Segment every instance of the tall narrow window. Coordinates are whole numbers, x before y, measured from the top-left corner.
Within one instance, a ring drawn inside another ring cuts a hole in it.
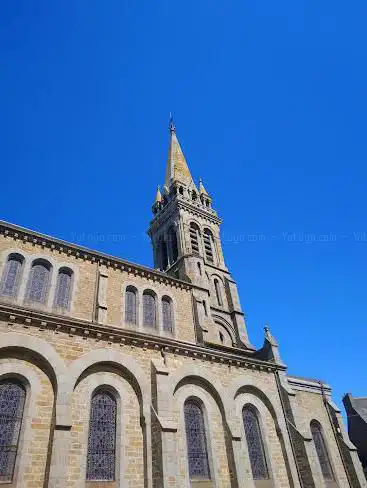
[[[191,223],[190,226],[190,234],[191,250],[193,254],[200,254],[199,248],[199,244],[200,232],[199,228],[196,223]]]
[[[22,420],[26,393],[24,389],[19,383],[9,380],[0,382],[0,482],[11,482],[13,477],[15,462],[18,449],[19,436]]]
[[[143,322],[144,326],[149,327],[156,327],[156,302],[155,297],[152,292],[149,291],[145,291],[143,295]]]
[[[93,395],[91,403],[88,445],[87,464],[87,472],[86,477],[88,481],[113,481],[115,477],[116,443],[116,426],[117,406],[115,398],[109,392],[103,391],[98,391]]]
[[[210,230],[205,228],[203,236],[204,244],[205,254],[207,261],[212,262],[214,262],[213,245],[213,236]]]
[[[33,264],[31,270],[28,281],[27,290],[27,297],[29,301],[33,302],[44,303],[46,302],[49,283],[50,279],[51,267],[49,263],[45,261],[41,260],[36,260]]]
[[[169,297],[165,296],[162,299],[162,306],[163,326],[163,330],[171,332],[173,331],[173,312],[172,301]]]
[[[18,291],[21,272],[22,266],[24,259],[20,254],[13,253],[9,255],[8,259],[5,265],[0,287],[0,294],[4,296],[12,297],[16,297]]]
[[[187,443],[188,457],[189,471],[190,479],[195,479],[210,480],[210,473],[208,457],[208,452],[203,411],[197,400],[190,399],[185,402],[184,409],[185,423]]]
[[[269,477],[262,436],[258,418],[255,412],[251,407],[245,406],[242,413],[247,444],[253,478],[256,480],[268,479]]]
[[[171,260],[170,258],[171,263],[169,264],[172,264],[177,261],[178,255],[178,249],[177,236],[176,231],[174,226],[171,226],[168,232],[168,240],[170,247],[170,254]]]
[[[72,270],[68,268],[61,268],[58,273],[56,289],[55,300],[55,306],[65,310],[69,309],[71,296],[72,274]]]
[[[315,421],[311,421],[311,431],[316,450],[320,465],[323,476],[326,481],[330,481],[334,480],[334,478],[328,453],[322,431],[320,425]]]
[[[214,279],[214,283],[215,289],[217,302],[219,306],[222,306],[223,304],[221,289],[221,287],[218,279],[216,278]]]
[[[168,259],[167,245],[162,236],[160,239],[159,250],[160,248],[160,256],[161,266],[162,270],[165,270],[169,264]]]
[[[135,288],[131,286],[130,286],[126,288],[125,299],[125,322],[132,324],[136,324],[137,323],[137,319],[136,308],[137,303],[136,296],[137,298],[137,293]]]

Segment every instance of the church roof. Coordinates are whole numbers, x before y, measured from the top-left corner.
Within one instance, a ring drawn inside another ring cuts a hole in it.
[[[170,126],[170,141],[167,164],[166,168],[165,187],[166,190],[169,190],[173,182],[180,182],[188,186],[195,186],[189,169],[184,155],[178,140],[176,133],[176,129],[173,122],[173,120],[171,117]]]

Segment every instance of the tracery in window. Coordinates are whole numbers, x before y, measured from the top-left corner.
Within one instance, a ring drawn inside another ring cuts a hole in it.
[[[73,273],[71,269],[67,268],[61,268],[59,271],[57,281],[55,299],[55,306],[62,309],[66,310],[69,308],[71,296],[72,277]]]
[[[197,400],[193,399],[190,399],[185,402],[184,409],[185,424],[187,444],[188,457],[189,473],[190,479],[195,479],[210,480],[210,472],[208,456],[207,438],[206,437],[204,417],[201,406]]]
[[[334,480],[333,472],[331,466],[330,460],[326,446],[323,434],[320,425],[315,421],[311,421],[311,431],[316,450],[320,465],[323,476],[326,481],[330,481]]]
[[[214,262],[213,243],[213,236],[210,230],[205,228],[203,236],[205,254],[207,261],[212,262]]]
[[[173,331],[173,310],[172,301],[169,297],[165,296],[162,299],[162,310],[163,326],[163,330],[171,332]]]
[[[147,327],[156,327],[156,300],[153,292],[146,290],[148,291],[144,291],[143,298],[143,325]]]
[[[253,478],[256,480],[264,479],[268,479],[269,475],[266,460],[263,442],[262,435],[257,415],[252,407],[245,406],[242,411],[245,433]]]
[[[126,290],[125,297],[125,321],[128,323],[132,324],[136,324],[137,322],[137,315],[136,311],[137,305],[137,292],[135,288],[131,286],[128,286]]]
[[[221,289],[221,287],[218,279],[216,278],[214,279],[214,283],[215,289],[217,302],[219,306],[222,306],[223,304]]]
[[[42,260],[36,260],[32,265],[29,277],[27,289],[27,297],[29,301],[33,302],[42,303],[46,302],[49,283],[50,281],[51,268],[50,264],[46,261]]]
[[[191,250],[193,254],[200,254],[199,246],[200,230],[198,226],[198,225],[193,222],[190,225],[190,236]]]
[[[2,296],[16,297],[18,291],[21,272],[22,267],[24,259],[21,255],[16,253],[9,254],[9,256],[5,265],[1,282],[0,288],[0,292]]]
[[[0,482],[11,482],[13,478],[15,462],[17,454],[18,448],[19,437],[23,415],[26,394],[24,389],[18,382],[11,380],[7,380],[0,383]]]
[[[116,399],[108,391],[100,390],[92,396],[91,404],[88,443],[87,466],[87,470],[86,477],[88,481],[113,481],[115,477],[116,445],[116,428],[117,406]]]

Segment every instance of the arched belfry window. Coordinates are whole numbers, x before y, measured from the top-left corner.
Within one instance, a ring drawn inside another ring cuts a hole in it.
[[[216,293],[217,304],[220,306],[224,305],[223,304],[222,294],[221,289],[221,285],[218,279],[216,277],[214,280],[215,291]]]
[[[199,402],[195,399],[188,399],[184,405],[184,412],[188,457],[189,473],[190,479],[207,480],[211,479],[209,465],[207,439],[206,434],[204,416],[202,408]]]
[[[156,318],[156,301],[155,296],[152,291],[146,290],[143,294],[143,325],[147,327],[156,327],[157,323]]]
[[[126,288],[125,297],[125,321],[126,323],[135,324],[137,323],[137,290],[133,286],[129,286]]]
[[[167,268],[169,263],[168,258],[168,253],[167,244],[164,239],[162,235],[159,241],[160,259],[161,269],[164,270]]]
[[[170,248],[170,261],[171,266],[175,261],[176,263],[178,256],[178,247],[177,236],[176,231],[174,226],[169,227],[168,236],[168,240]]]
[[[7,380],[0,383],[0,482],[12,482],[15,464],[18,448],[19,437],[23,415],[26,394],[25,390],[18,382],[11,380]]]
[[[268,479],[269,475],[266,460],[263,440],[258,417],[253,408],[249,406],[245,406],[242,411],[245,433],[251,467],[254,480]]]
[[[27,288],[27,299],[32,302],[35,302],[43,304],[46,302],[50,280],[51,270],[51,265],[45,260],[40,259],[33,262],[28,281]]]
[[[213,236],[210,230],[205,228],[203,236],[205,253],[206,260],[210,262],[214,262],[214,256],[213,247],[214,245],[213,240]]]
[[[115,397],[107,391],[99,390],[92,396],[91,404],[88,443],[87,464],[87,470],[86,477],[88,481],[111,481],[115,480],[116,444],[116,428],[117,406]]]
[[[193,222],[190,225],[190,238],[191,250],[193,254],[200,254],[199,242],[200,238],[200,230],[198,226],[198,225]]]
[[[69,309],[71,297],[72,278],[73,274],[72,270],[68,268],[61,268],[58,273],[56,289],[55,298],[55,307],[60,308],[65,310]]]
[[[319,461],[323,477],[326,481],[330,481],[334,480],[334,478],[329,456],[324,438],[320,424],[315,421],[311,421],[311,431],[315,447]]]
[[[4,296],[12,297],[16,297],[19,288],[19,284],[20,280],[22,267],[24,259],[21,255],[16,253],[11,253],[8,258],[5,265],[1,282],[0,287],[0,294]]]
[[[163,330],[165,331],[172,332],[173,330],[173,310],[172,301],[169,297],[165,296],[162,299],[162,308]]]

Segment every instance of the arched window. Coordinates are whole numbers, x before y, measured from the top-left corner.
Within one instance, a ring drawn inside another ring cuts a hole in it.
[[[200,254],[199,246],[200,232],[198,225],[192,222],[190,225],[190,234],[191,250],[193,254]]]
[[[12,482],[16,457],[18,449],[19,436],[23,415],[26,393],[24,389],[18,382],[11,380],[7,380],[0,383],[0,482]]]
[[[263,442],[261,431],[257,415],[252,407],[245,406],[242,411],[245,433],[252,472],[253,477],[255,480],[268,479],[269,475],[266,460]]]
[[[214,262],[213,243],[213,236],[210,230],[205,228],[203,236],[205,253],[206,260],[210,262]]]
[[[72,277],[73,273],[71,269],[67,268],[61,268],[58,273],[56,289],[55,300],[55,307],[60,308],[65,310],[69,309],[71,296]]]
[[[159,242],[160,261],[161,269],[164,270],[167,268],[168,264],[168,256],[167,245],[163,237],[164,236],[161,236]]]
[[[28,281],[27,290],[27,299],[32,302],[42,303],[44,304],[46,302],[48,289],[50,280],[51,269],[51,265],[47,261],[41,260],[37,260],[33,262]]]
[[[126,323],[135,324],[137,323],[137,315],[136,311],[137,307],[137,292],[135,288],[131,286],[126,287],[125,300],[125,321]]]
[[[153,293],[149,291],[145,291],[143,295],[143,325],[147,327],[156,327],[156,302],[155,297]]]
[[[171,332],[173,331],[173,310],[172,301],[169,297],[165,296],[162,299],[162,310],[163,326],[163,330]]]
[[[223,304],[221,289],[221,286],[218,279],[216,278],[214,279],[214,283],[215,289],[217,302],[219,306],[222,306]]]
[[[0,292],[2,296],[16,297],[18,291],[22,266],[25,259],[19,254],[13,253],[9,255],[9,256],[5,265],[0,287]]]
[[[87,470],[86,477],[88,481],[113,481],[115,477],[116,443],[116,427],[117,405],[116,400],[108,391],[99,390],[92,396],[91,404],[88,443],[87,464]]]
[[[200,404],[195,399],[190,399],[185,402],[184,409],[185,424],[187,444],[189,471],[190,479],[210,480],[210,475],[207,441],[205,429],[204,415]]]
[[[171,265],[175,262],[177,261],[178,255],[178,247],[177,236],[176,231],[174,226],[171,226],[168,232],[168,241],[170,245],[170,257]]]
[[[326,481],[330,481],[334,480],[334,478],[329,456],[328,453],[325,442],[321,427],[318,422],[312,420],[311,425],[311,431],[314,443],[319,461],[321,469],[323,476]]]

